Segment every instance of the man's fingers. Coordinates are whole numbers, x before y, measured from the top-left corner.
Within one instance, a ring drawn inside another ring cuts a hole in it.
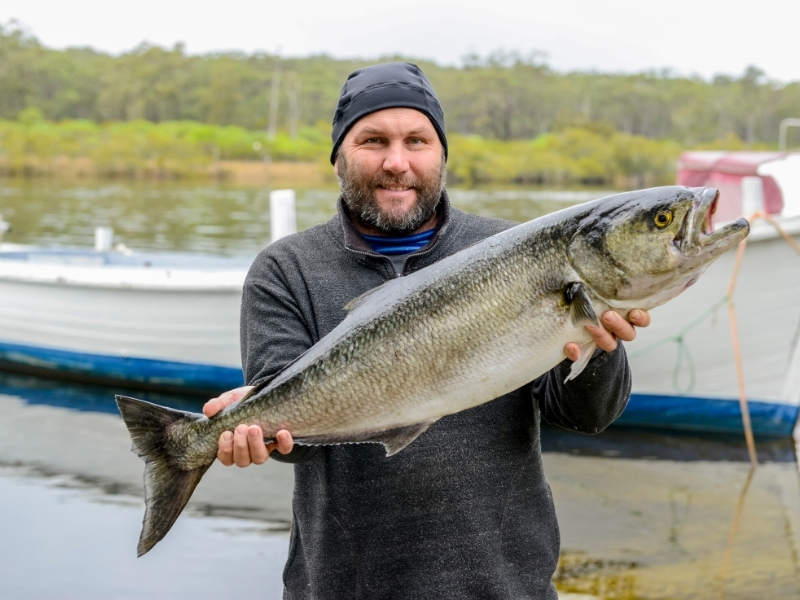
[[[217,457],[223,465],[228,466],[235,464],[240,467],[246,467],[252,464],[260,465],[267,461],[272,450],[278,449],[284,454],[290,452],[293,446],[293,441],[290,434],[284,430],[279,431],[277,436],[278,442],[264,445],[263,430],[257,425],[248,426],[241,423],[233,432],[225,432],[219,437]]]
[[[262,430],[259,426],[253,425],[248,427],[247,434],[249,450],[249,455],[253,464],[262,465],[267,460],[269,455],[267,447],[264,443]]]
[[[224,406],[222,402],[221,398],[216,398],[210,400],[205,403],[202,409],[203,414],[209,418],[213,416],[219,412]]]
[[[245,386],[222,393],[219,397],[209,400],[203,407],[203,414],[210,418],[227,406],[243,398],[251,390],[253,386]]]
[[[285,455],[292,451],[294,442],[292,437],[290,433],[286,430],[280,430],[276,435],[277,448],[278,452]]]
[[[218,450],[217,457],[222,464],[226,466],[231,466],[233,463],[233,434],[227,430],[221,434],[218,444]]]
[[[635,309],[629,312],[628,317],[630,321],[634,326],[639,327],[648,327],[651,322],[651,318],[649,312],[639,309]]]
[[[629,312],[627,320],[613,310],[606,311],[602,316],[602,326],[598,327],[592,326],[586,326],[586,330],[590,333],[596,345],[603,350],[609,352],[614,351],[617,347],[617,339],[625,341],[633,341],[636,336],[636,327],[648,327],[652,319],[648,312],[640,309],[635,309]],[[578,343],[570,342],[565,346],[564,351],[567,357],[574,362],[580,358],[581,352]]]
[[[586,330],[590,333],[596,345],[603,350],[609,352],[614,351],[617,346],[616,336],[603,327],[586,326]]]
[[[580,357],[581,353],[580,347],[577,343],[571,342],[566,344],[564,350],[566,356],[569,360],[573,362],[577,362]]]
[[[603,315],[603,322],[607,329],[609,329],[612,334],[624,341],[632,341],[636,336],[636,332],[633,324],[614,311],[606,311]]]
[[[250,465],[252,461],[250,455],[248,437],[248,429],[247,425],[241,424],[235,429],[233,435],[233,462],[239,467],[246,467]]]

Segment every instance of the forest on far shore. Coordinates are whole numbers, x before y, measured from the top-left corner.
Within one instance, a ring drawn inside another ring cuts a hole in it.
[[[325,167],[330,145],[330,122],[342,83],[352,70],[378,61],[344,60],[322,55],[299,58],[262,54],[223,53],[189,56],[180,44],[168,49],[144,44],[117,57],[87,48],[50,49],[13,23],[0,26],[0,174],[47,174],[56,160],[88,159],[96,175],[206,176],[219,160],[256,160],[316,162]],[[681,150],[697,148],[742,149],[776,149],[780,120],[800,116],[800,82],[775,82],[753,65],[736,77],[719,75],[710,80],[677,76],[667,71],[629,74],[586,72],[556,73],[539,56],[499,52],[486,56],[466,56],[458,67],[411,59],[427,73],[444,108],[451,149],[449,171],[452,180],[468,182],[605,183],[622,180],[633,185],[668,182],[674,175],[675,161]],[[800,133],[790,130],[789,147],[800,147]],[[400,57],[381,57],[379,61],[404,60]]]

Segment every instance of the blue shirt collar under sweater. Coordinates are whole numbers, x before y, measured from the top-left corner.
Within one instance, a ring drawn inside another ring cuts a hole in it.
[[[435,228],[430,229],[413,235],[398,237],[391,237],[362,234],[362,236],[369,244],[375,252],[384,255],[393,256],[411,253],[421,249],[427,245],[433,237],[435,232]]]

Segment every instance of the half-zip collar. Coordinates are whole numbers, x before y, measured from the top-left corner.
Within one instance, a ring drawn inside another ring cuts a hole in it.
[[[383,264],[389,264],[393,272],[395,271],[392,261],[388,256],[376,253],[354,226],[350,218],[349,211],[344,203],[343,199],[340,195],[337,204],[338,215],[341,227],[338,232],[341,236],[340,240],[348,251],[379,261]],[[426,255],[435,248],[447,229],[450,222],[450,202],[446,190],[443,190],[436,211],[438,216],[435,234],[430,242],[423,248],[408,255],[405,264],[402,275],[408,272],[411,264],[418,257]]]

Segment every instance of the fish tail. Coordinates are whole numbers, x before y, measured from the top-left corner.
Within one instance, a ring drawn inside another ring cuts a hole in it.
[[[167,433],[170,426],[181,421],[192,421],[198,419],[199,415],[160,406],[130,397],[116,396],[117,404],[132,440],[132,451],[145,461],[144,482],[146,510],[137,550],[140,558],[165,536],[179,516],[202,477],[214,461],[214,457],[205,465],[189,470],[182,469],[175,465],[169,451]]]

